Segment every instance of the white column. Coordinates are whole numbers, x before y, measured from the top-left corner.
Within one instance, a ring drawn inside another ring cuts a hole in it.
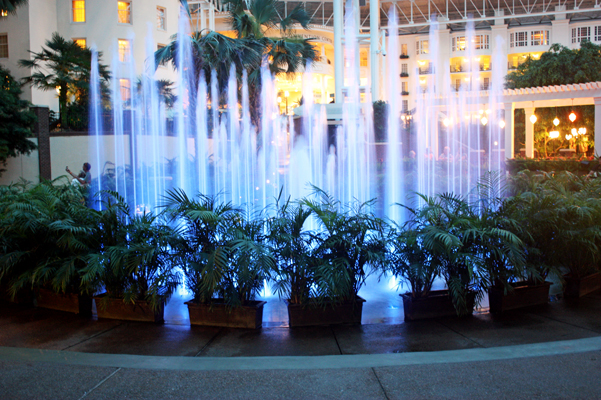
[[[526,158],[534,158],[534,124],[530,121],[530,117],[536,108],[530,107],[524,109],[525,113],[525,154]]]
[[[594,127],[595,155],[601,156],[601,97],[594,97]]]
[[[514,114],[515,108],[514,103],[504,103],[504,114],[505,126],[504,130],[505,146],[505,158],[508,159],[514,158],[515,151],[514,150]]]
[[[378,54],[379,50],[379,29],[380,23],[379,0],[370,0],[370,51],[371,93],[371,100],[372,102],[380,100],[379,79],[379,58]]]
[[[344,56],[342,44],[343,30],[343,0],[333,0],[334,22],[334,55],[335,89],[335,103],[343,103],[342,89],[344,84]]]

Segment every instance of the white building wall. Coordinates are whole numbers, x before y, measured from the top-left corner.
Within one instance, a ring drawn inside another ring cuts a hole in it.
[[[5,166],[0,166],[0,168],[5,170],[0,177],[0,185],[7,185],[18,182],[22,179],[35,183],[39,182],[39,162],[38,151],[36,150],[28,155],[23,155],[13,158],[9,158]],[[29,139],[37,145],[37,138]]]
[[[0,17],[0,34],[7,34],[9,50],[9,58],[0,58],[0,64],[7,68],[17,80],[29,75],[28,70],[18,67],[18,60],[29,58],[29,43],[30,39],[29,18],[29,5],[25,5],[18,9],[16,15],[10,15],[6,17]],[[23,90],[22,98],[29,101],[32,99],[30,87],[24,87]]]

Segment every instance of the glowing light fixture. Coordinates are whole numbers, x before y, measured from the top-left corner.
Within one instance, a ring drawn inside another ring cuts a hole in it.
[[[572,135],[566,135],[566,140],[571,140],[572,139]]]
[[[532,124],[536,123],[537,119],[536,115],[534,114],[532,114],[529,119],[530,119],[531,123],[534,123]]]
[[[574,122],[575,121],[577,117],[575,113],[572,111],[569,115],[569,117],[568,117],[571,122]]]
[[[450,120],[447,118],[446,117],[443,121],[443,125],[446,127],[448,127],[450,123]]]
[[[484,126],[488,123],[488,119],[486,117],[482,117],[480,121],[481,121],[482,125],[484,125]]]
[[[552,139],[558,138],[559,136],[559,131],[552,131],[550,132],[549,133],[549,137]]]
[[[501,129],[505,128],[506,124],[504,120],[500,120],[499,122],[499,126]]]
[[[576,129],[577,128],[573,128],[571,129],[571,133],[573,136],[577,136],[578,134],[578,133]]]
[[[578,129],[578,133],[581,135],[585,135],[587,131],[586,128],[582,127]]]
[[[558,126],[560,122],[558,118],[556,116],[553,121],[554,126]]]

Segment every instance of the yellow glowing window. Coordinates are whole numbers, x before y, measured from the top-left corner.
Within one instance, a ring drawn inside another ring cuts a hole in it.
[[[74,42],[78,45],[83,48],[86,48],[86,39],[84,38],[81,38],[77,39],[73,39]]]
[[[73,22],[85,22],[86,18],[85,11],[85,0],[73,0],[72,3],[72,12]]]
[[[129,79],[120,79],[119,82],[120,86],[121,100],[124,102],[128,102],[131,98],[131,84]]]
[[[131,2],[125,1],[118,1],[118,21],[119,23],[130,24],[131,22]]]
[[[368,61],[367,52],[361,52],[360,55],[360,67],[367,67],[368,65]]]
[[[119,39],[118,42],[119,56],[119,60],[122,62],[128,62],[130,58],[131,49],[130,45],[130,41],[125,39]]]

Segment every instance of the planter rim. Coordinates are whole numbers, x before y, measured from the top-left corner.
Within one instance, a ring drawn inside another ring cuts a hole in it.
[[[447,289],[443,289],[441,290],[432,290],[430,291],[428,296],[417,297],[413,297],[411,296],[412,292],[400,293],[399,296],[405,298],[409,298],[415,301],[415,300],[419,301],[419,299],[425,298],[429,298],[439,296],[445,296],[449,294],[449,290]],[[468,293],[476,293],[478,292],[472,290],[468,290]]]
[[[237,306],[231,308],[255,308],[260,307],[266,304],[267,302],[268,301],[253,300],[246,303],[248,304]],[[225,306],[228,305],[224,302],[220,302],[204,303],[196,302],[192,300],[190,300],[183,303],[187,305],[198,306]],[[223,300],[221,299],[215,299],[218,300]]]
[[[304,303],[300,304],[290,303],[290,299],[285,299],[287,306],[298,307],[303,307],[310,306],[319,305],[319,303],[313,302]],[[344,301],[337,303],[339,304],[347,303],[352,302],[359,302],[363,303],[367,301],[366,300],[360,296],[356,295],[354,300]],[[331,300],[332,299],[327,299],[321,304],[327,304],[336,303]]]

